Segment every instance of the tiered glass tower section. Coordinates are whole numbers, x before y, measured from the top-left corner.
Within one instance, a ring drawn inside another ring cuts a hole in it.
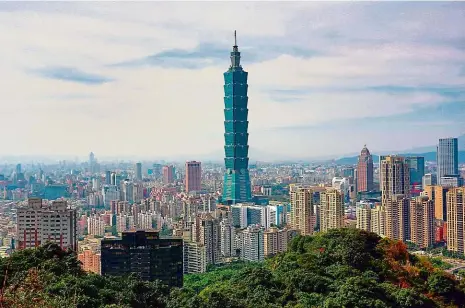
[[[225,119],[224,123],[225,129],[225,170],[223,189],[223,203],[228,204],[234,204],[251,200],[251,187],[248,166],[248,148],[248,96],[247,97],[248,86],[247,81],[248,73],[243,70],[240,64],[241,55],[238,49],[235,31],[235,43],[232,51],[230,55],[231,61],[231,65],[228,70],[224,75],[225,84],[224,89],[225,94],[224,99],[224,103],[225,107],[224,111]]]

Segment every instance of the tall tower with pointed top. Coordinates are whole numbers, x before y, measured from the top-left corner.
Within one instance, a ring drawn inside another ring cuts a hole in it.
[[[361,152],[358,160],[357,169],[357,191],[360,192],[372,191],[374,189],[373,176],[374,171],[373,164],[373,159],[371,153],[365,145]]]
[[[248,135],[248,95],[247,97],[248,86],[247,81],[248,73],[243,70],[240,64],[241,56],[237,45],[236,32],[234,32],[235,42],[232,52],[230,54],[231,64],[228,70],[224,74],[224,79],[225,83],[224,88],[224,111],[225,119],[224,124],[225,132],[224,136],[225,140],[225,171],[223,189],[223,202],[227,204],[233,204],[251,200],[251,187],[248,166]]]

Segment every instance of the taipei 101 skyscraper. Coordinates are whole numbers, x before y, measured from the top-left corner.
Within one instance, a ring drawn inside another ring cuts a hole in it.
[[[237,45],[236,32],[234,32],[235,42],[233,49],[230,55],[231,60],[231,64],[228,70],[224,74],[224,103],[225,107],[224,111],[225,119],[224,123],[225,131],[225,171],[223,189],[223,204],[233,204],[251,200],[251,187],[248,166],[248,135],[248,95],[247,97],[248,86],[247,81],[248,73],[243,70],[240,64],[241,57]]]

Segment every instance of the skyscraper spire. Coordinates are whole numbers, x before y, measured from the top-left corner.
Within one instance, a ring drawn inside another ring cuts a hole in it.
[[[240,62],[240,53],[238,49],[237,43],[237,39],[236,30],[234,32],[234,42],[233,51],[232,51],[230,56],[231,60],[231,65],[230,69],[241,69]]]

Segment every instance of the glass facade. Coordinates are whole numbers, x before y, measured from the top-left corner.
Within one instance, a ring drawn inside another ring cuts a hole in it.
[[[425,174],[425,164],[424,157],[406,157],[406,162],[408,163],[410,172],[410,185],[418,184],[422,184],[422,179]]]
[[[121,276],[133,273],[137,274],[143,280],[150,280],[148,281],[160,280],[166,285],[171,286],[182,287],[183,283],[183,243],[182,239],[170,238],[160,238],[158,232],[146,231],[137,231],[135,232],[123,232],[122,239],[104,239],[101,243],[101,269],[102,275],[106,275]]]
[[[225,119],[224,124],[225,132],[224,136],[225,140],[225,170],[223,189],[223,202],[227,204],[234,204],[240,202],[245,202],[251,200],[251,187],[248,166],[249,161],[248,154],[249,147],[248,144],[248,95],[247,97],[248,86],[247,81],[248,73],[243,70],[240,64],[240,53],[236,44],[231,53],[231,65],[226,73],[224,73],[224,79],[225,83],[224,88],[224,113]]]

